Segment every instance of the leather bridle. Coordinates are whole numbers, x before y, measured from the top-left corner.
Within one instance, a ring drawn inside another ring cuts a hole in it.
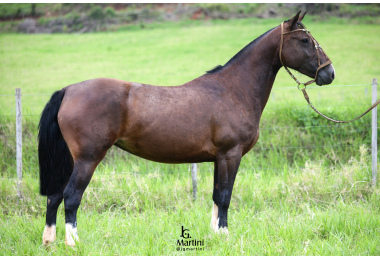
[[[331,61],[324,52],[319,44],[316,40],[311,34],[309,30],[303,25],[301,24],[297,24],[302,28],[286,32],[284,32],[284,23],[281,23],[281,38],[279,56],[281,62],[284,67],[289,74],[297,83],[297,88],[300,89],[300,85],[302,84],[306,89],[306,86],[311,84],[315,82],[317,78],[319,70],[327,66],[332,63]],[[289,33],[300,32],[298,31],[302,31],[307,34],[314,44],[315,48],[317,52],[318,62],[318,68],[315,75],[315,78],[305,83],[301,82],[294,76],[283,62],[282,59],[282,52],[284,41],[284,35],[291,34]],[[321,65],[321,61],[320,52],[322,52],[326,59],[326,61],[322,64]]]
[[[319,70],[327,66],[332,63],[331,61],[324,52],[319,44],[313,36],[311,35],[309,30],[301,24],[297,24],[302,28],[286,32],[284,32],[284,23],[281,24],[281,40],[279,53],[279,57],[282,64],[291,77],[298,83],[297,88],[302,91],[305,98],[311,108],[320,115],[325,118],[333,122],[338,123],[346,123],[354,121],[360,118],[366,114],[374,108],[380,103],[380,98],[368,109],[364,113],[357,117],[351,120],[345,121],[337,120],[330,118],[323,114],[314,107],[310,101],[310,99],[306,91],[306,86],[311,84],[315,82],[317,78]],[[300,31],[306,32],[306,33],[311,39],[314,44],[315,48],[317,52],[318,60],[318,68],[316,72],[315,78],[305,83],[301,82],[294,76],[283,62],[282,57],[283,41],[284,35]],[[321,51],[327,60],[321,65],[320,53]],[[301,83],[305,88],[300,88]]]

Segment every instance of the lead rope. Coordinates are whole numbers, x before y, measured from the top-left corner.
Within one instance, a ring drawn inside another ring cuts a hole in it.
[[[367,110],[364,113],[357,117],[351,120],[346,121],[336,120],[328,117],[320,112],[314,107],[310,101],[308,94],[306,92],[306,88],[302,89],[301,90],[306,100],[311,108],[320,115],[325,118],[333,122],[338,123],[348,123],[356,120],[362,117],[369,112],[374,108],[380,103],[380,99],[379,99]]]
[[[320,58],[319,54],[318,49],[322,50],[320,46],[316,40],[311,35],[309,31],[305,28],[299,29],[292,31],[284,33],[283,30],[283,22],[281,25],[281,42],[279,54],[281,63],[289,74],[297,83],[297,88],[302,91],[305,98],[309,106],[317,113],[326,119],[336,123],[348,123],[356,120],[359,119],[369,112],[374,108],[380,103],[380,99],[379,99],[368,109],[362,114],[359,116],[351,120],[346,121],[331,119],[333,118],[328,117],[320,112],[320,111],[316,109],[310,101],[310,99],[306,91],[306,86],[311,84],[315,82],[319,70],[324,67],[332,63],[329,59],[324,63],[321,66],[320,62]],[[297,79],[283,63],[282,60],[282,51],[283,39],[283,35],[291,33],[298,31],[305,31],[312,39],[315,45],[316,51],[317,49],[318,60],[318,64],[319,66],[316,73],[315,79],[312,80],[305,83],[302,83]],[[300,88],[301,83],[304,87],[305,88]]]

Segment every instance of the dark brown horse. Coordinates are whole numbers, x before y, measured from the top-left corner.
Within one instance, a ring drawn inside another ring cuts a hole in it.
[[[255,144],[259,137],[259,122],[264,108],[267,102],[277,73],[282,66],[287,66],[315,79],[318,85],[329,84],[334,80],[334,69],[331,64],[321,67],[328,59],[321,49],[315,47],[309,34],[303,30],[302,19],[298,13],[295,17],[272,29],[250,43],[223,66],[219,66],[203,75],[181,86],[169,87],[162,87],[104,78],[89,80],[66,87],[54,93],[41,115],[39,132],[40,193],[47,196],[46,224],[42,243],[46,245],[56,240],[56,217],[58,205],[64,200],[66,228],[66,244],[73,246],[78,238],[76,218],[77,210],[84,192],[90,181],[96,167],[105,156],[109,148],[114,145],[137,156],[153,161],[165,163],[187,163],[214,162],[213,200],[214,204],[211,225],[215,231],[227,231],[227,215],[234,183],[241,159]]]

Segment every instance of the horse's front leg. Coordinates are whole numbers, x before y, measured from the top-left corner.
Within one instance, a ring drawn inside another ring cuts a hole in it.
[[[233,186],[240,163],[242,155],[241,151],[238,149],[233,149],[224,154],[217,156],[217,160],[215,164],[214,177],[214,184],[213,197],[214,205],[212,218],[211,225],[216,232],[220,231],[228,233],[227,224],[227,215],[232,193]]]

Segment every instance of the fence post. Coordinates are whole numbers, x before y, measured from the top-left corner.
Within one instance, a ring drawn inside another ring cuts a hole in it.
[[[372,111],[372,186],[375,187],[377,182],[377,107],[375,107]],[[372,103],[375,103],[377,100],[377,80],[375,77],[372,82]]]
[[[197,198],[197,165],[196,163],[192,163],[191,166],[191,173],[193,188],[193,199],[196,200]]]
[[[22,199],[21,185],[22,187],[22,120],[21,93],[21,89],[17,88],[15,92],[16,106],[16,158],[17,180],[17,194],[18,198]]]

